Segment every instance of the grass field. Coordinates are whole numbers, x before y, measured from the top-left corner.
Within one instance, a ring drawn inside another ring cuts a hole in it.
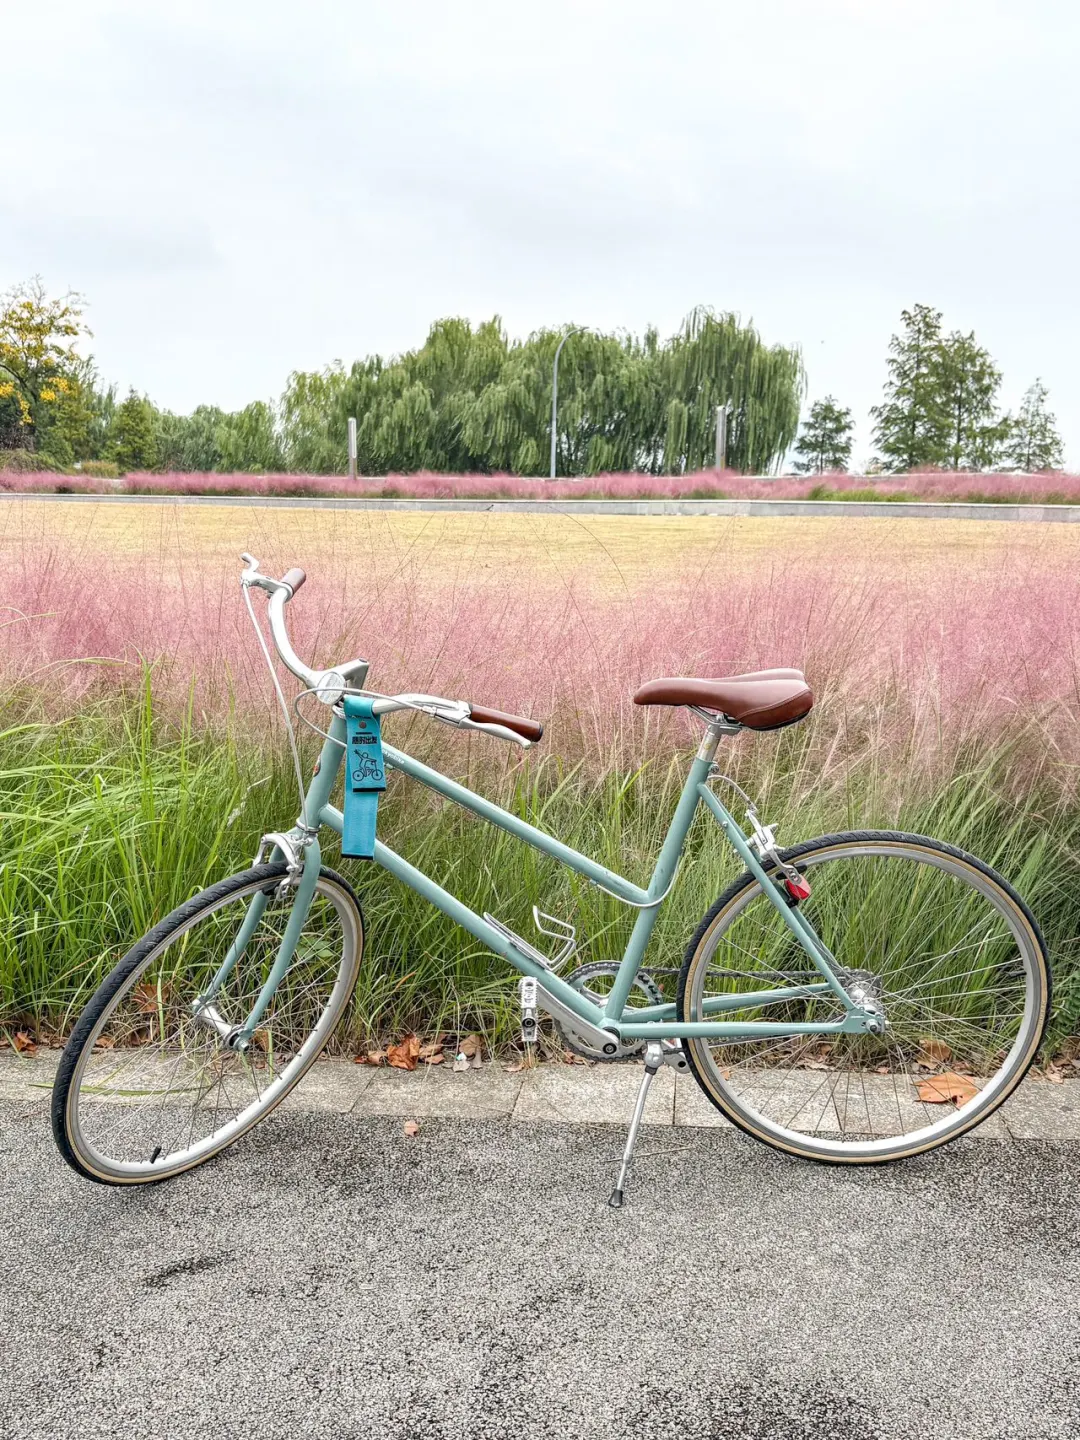
[[[339,562],[362,563],[383,578],[403,564],[435,566],[445,577],[466,578],[478,563],[496,573],[527,567],[529,578],[569,576],[579,580],[584,567],[616,585],[622,577],[662,578],[666,562],[696,568],[718,565],[739,570],[806,559],[827,563],[836,559],[905,576],[913,567],[939,569],[965,563],[986,574],[1007,562],[1026,564],[1076,557],[1080,541],[1067,527],[1039,523],[1003,527],[999,522],[937,521],[932,528],[915,519],[704,517],[366,511],[191,505],[56,504],[0,498],[0,552],[17,559],[41,546],[155,564],[199,565],[235,578],[238,550],[253,548],[268,565],[285,566],[311,554]]]
[[[299,650],[322,664],[363,653],[377,688],[431,690],[536,715],[549,723],[544,744],[526,757],[413,720],[392,722],[391,736],[516,806],[614,868],[644,878],[697,732],[681,713],[643,712],[628,702],[636,685],[658,674],[720,674],[767,665],[802,664],[819,698],[811,721],[788,732],[734,741],[723,758],[788,841],[870,823],[923,830],[975,850],[1020,885],[1050,937],[1060,982],[1055,1044],[1079,1027],[1080,808],[1077,804],[1080,575],[1071,527],[912,521],[454,515],[0,502],[0,559],[5,577],[0,651],[5,717],[0,763],[4,839],[0,888],[0,1016],[11,1026],[59,1033],[103,972],[155,919],[212,879],[248,863],[260,831],[289,822],[297,809],[268,683],[239,598],[239,550],[252,550],[272,574],[299,562],[310,576],[293,609]],[[353,1036],[476,1025],[506,1035],[512,987],[504,967],[378,875],[357,867],[375,947],[359,991]],[[428,866],[476,908],[492,908],[525,934],[532,902],[562,914],[577,906],[597,958],[620,951],[626,920],[612,903],[464,817],[395,786],[382,812],[389,843]],[[731,874],[730,861],[704,832],[657,934],[657,956],[674,965],[697,920]]]

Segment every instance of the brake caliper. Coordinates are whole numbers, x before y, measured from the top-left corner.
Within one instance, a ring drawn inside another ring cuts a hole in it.
[[[811,885],[805,876],[793,871],[784,875],[784,887],[792,901],[797,904],[809,898],[812,892]]]
[[[782,860],[777,847],[775,835],[776,825],[762,825],[755,807],[751,805],[746,814],[753,833],[749,844],[755,849],[764,862],[774,864],[783,878],[783,884],[791,905],[797,905],[809,898],[812,892],[810,882],[796,867]]]

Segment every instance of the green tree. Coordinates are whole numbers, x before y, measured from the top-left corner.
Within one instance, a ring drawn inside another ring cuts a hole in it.
[[[827,471],[846,471],[851,456],[853,422],[851,410],[841,405],[830,395],[812,405],[795,448],[794,470],[799,473],[823,473]]]
[[[82,320],[84,300],[72,291],[59,298],[50,298],[39,276],[0,295],[0,429],[6,442],[27,449],[37,448],[38,432],[48,428],[51,417],[56,449],[74,452],[71,436],[64,439],[56,429],[56,415],[82,383],[84,362],[77,353],[76,342],[90,333]],[[68,421],[76,421],[82,410],[78,403],[68,403]]]
[[[153,470],[158,464],[155,415],[154,408],[148,399],[139,395],[132,389],[126,399],[116,408],[109,430],[107,445],[107,454],[122,472]]]
[[[203,405],[196,408],[189,416],[179,416],[165,410],[155,413],[155,441],[159,465],[165,471],[218,471],[223,469],[220,439],[222,428],[228,418],[225,412],[215,406]]]
[[[35,449],[43,458],[65,468],[70,468],[73,464],[96,458],[100,448],[100,432],[97,419],[100,402],[97,377],[91,360],[83,357],[73,365],[55,402],[41,407],[35,429]]]
[[[241,411],[225,416],[218,428],[217,439],[220,461],[217,467],[226,472],[240,472],[265,473],[284,470],[284,457],[273,410],[264,401],[255,401]]]
[[[278,426],[272,406],[258,400],[241,411],[230,414],[214,406],[198,406],[189,416],[179,416],[167,411],[155,412],[155,444],[159,468],[168,471],[268,472],[284,470],[285,463]]]
[[[887,365],[888,375],[882,404],[870,410],[875,422],[874,438],[881,450],[886,468],[894,472],[908,471],[920,465],[944,465],[950,432],[950,421],[941,387],[941,312],[917,303],[912,310],[901,312],[902,331],[891,338]]]
[[[475,328],[459,318],[436,322],[423,346],[387,361],[376,355],[354,365],[292,375],[280,406],[287,464],[303,470],[342,472],[346,465],[346,428],[349,415],[358,418],[358,467],[365,474],[415,470],[547,473],[550,442],[552,361],[564,331],[541,330],[522,341],[510,341],[497,317]],[[560,357],[557,460],[559,474],[594,474],[611,469],[674,473],[704,468],[712,462],[716,405],[730,403],[728,456],[735,469],[771,470],[795,437],[804,374],[797,349],[764,345],[754,329],[730,315],[700,309],[690,314],[679,333],[664,344],[652,330],[640,338],[581,331],[570,338]]]
[[[1038,377],[1024,395],[1018,415],[1010,423],[1004,461],[1012,468],[1030,473],[1061,468],[1063,461],[1063,447],[1054,416],[1047,408],[1048,391]]]
[[[948,417],[948,432],[943,462],[953,470],[983,470],[992,468],[999,460],[1003,443],[1007,437],[1009,422],[1000,416],[996,398],[1002,377],[987,351],[976,342],[973,333],[954,332],[939,345],[935,368],[941,402]]]

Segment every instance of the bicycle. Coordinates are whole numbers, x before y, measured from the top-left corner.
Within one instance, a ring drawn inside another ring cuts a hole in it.
[[[925,836],[883,830],[827,835],[782,850],[747,799],[748,835],[713,791],[722,736],[794,725],[810,714],[814,697],[800,670],[780,669],[718,679],[665,679],[648,682],[633,697],[638,704],[686,707],[705,728],[647,888],[620,876],[381,739],[382,718],[404,711],[528,748],[542,738],[540,723],[472,703],[426,694],[385,695],[365,688],[369,665],[359,660],[317,672],[298,659],[288,635],[285,610],[306,578],[297,568],[275,581],[246,553],[241,589],[286,718],[302,806],[295,825],[263,836],[251,867],[205,890],[168,915],[122,958],[79,1016],[61,1059],[52,1096],[52,1130],[63,1157],[83,1177],[110,1184],[141,1184],[169,1179],[211,1158],[245,1134],[295,1088],[326,1045],[351,1000],[365,941],[361,904],[346,878],[321,865],[321,827],[342,834],[342,855],[376,862],[520,971],[521,1039],[534,1045],[545,1012],[567,1045],[594,1061],[643,1059],[644,1070],[611,1203],[620,1205],[650,1083],[663,1065],[692,1076],[706,1096],[737,1128],[790,1154],[834,1163],[878,1163],[928,1151],[973,1129],[1006,1099],[1033,1061],[1044,1032],[1051,993],[1047,953],[1036,920],[1006,880],[972,855]],[[593,962],[563,974],[579,947],[575,927],[533,908],[537,931],[558,947],[549,955],[490,914],[478,915],[375,836],[387,768],[408,776],[563,864],[637,913],[621,963]],[[688,944],[671,1002],[643,962],[661,906],[671,893],[689,828],[704,807],[746,869],[710,907]],[[270,632],[280,660],[304,687],[294,701],[296,715],[324,735],[321,753],[305,786],[290,712],[251,596],[265,590]],[[316,700],[331,712],[325,732],[306,716],[301,702]],[[330,802],[346,751],[343,809]]]

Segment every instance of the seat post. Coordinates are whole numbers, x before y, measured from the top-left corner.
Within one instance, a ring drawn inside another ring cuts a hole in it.
[[[710,764],[714,761],[720,738],[725,734],[737,733],[742,727],[728,722],[694,706],[692,711],[706,720],[706,728],[695,758]]]

